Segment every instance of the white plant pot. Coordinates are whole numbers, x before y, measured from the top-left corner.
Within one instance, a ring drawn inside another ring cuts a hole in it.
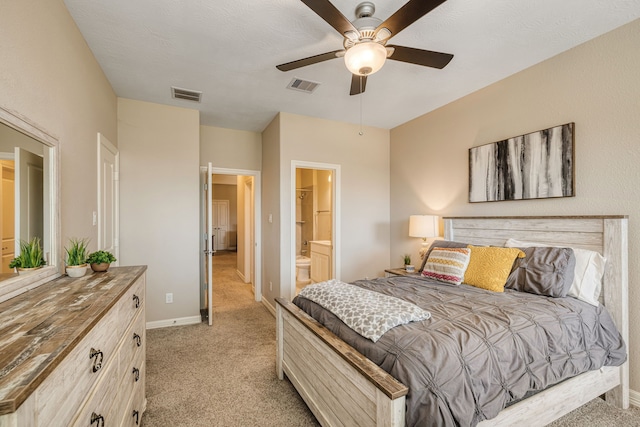
[[[67,266],[66,268],[66,272],[69,277],[76,278],[84,276],[87,270],[88,266],[87,264],[82,264],[84,265],[74,266]]]

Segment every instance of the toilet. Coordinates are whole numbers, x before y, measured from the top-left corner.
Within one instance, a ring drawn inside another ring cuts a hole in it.
[[[300,255],[296,255],[296,283],[307,284],[310,282],[310,269],[311,259],[308,257]]]

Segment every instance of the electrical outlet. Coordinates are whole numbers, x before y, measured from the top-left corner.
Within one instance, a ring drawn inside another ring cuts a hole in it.
[[[165,301],[167,304],[172,303],[173,303],[173,293],[166,293]]]
[[[274,290],[271,288],[273,288],[272,283],[273,282],[269,281],[269,285],[270,291]]]

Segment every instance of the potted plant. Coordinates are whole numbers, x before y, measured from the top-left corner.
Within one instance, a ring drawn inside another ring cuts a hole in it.
[[[47,264],[46,263],[43,257],[43,252],[40,243],[40,239],[37,237],[33,237],[29,242],[20,240],[20,254],[10,262],[9,267],[17,269],[17,271],[28,271],[38,269]]]
[[[66,265],[66,272],[69,277],[81,277],[85,274],[88,267],[87,262],[87,252],[88,239],[69,238],[69,247],[64,247],[67,254]]]
[[[91,269],[95,272],[102,272],[107,271],[111,263],[117,260],[113,254],[107,251],[101,250],[90,253],[86,260],[90,265]]]
[[[408,272],[413,272],[415,271],[415,267],[412,265],[411,264],[411,257],[408,253],[403,256],[405,269]]]

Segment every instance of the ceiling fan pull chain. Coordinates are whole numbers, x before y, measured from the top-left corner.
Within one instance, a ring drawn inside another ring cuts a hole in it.
[[[360,105],[360,126],[359,135],[363,137],[363,123],[362,125],[363,120],[362,119],[363,115],[362,111],[363,105],[362,101],[363,93],[363,77],[361,76],[359,77],[360,89],[359,99]]]

